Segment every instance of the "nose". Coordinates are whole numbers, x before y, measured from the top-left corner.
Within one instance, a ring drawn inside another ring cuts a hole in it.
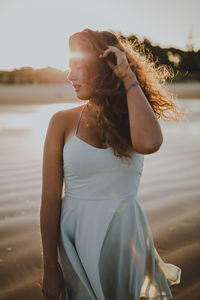
[[[71,81],[75,80],[75,73],[71,71],[69,71],[68,76],[67,76],[69,81]]]

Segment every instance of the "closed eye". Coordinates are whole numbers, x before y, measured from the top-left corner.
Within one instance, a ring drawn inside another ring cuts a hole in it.
[[[74,67],[69,67],[70,72],[71,71],[75,70],[79,70],[83,68],[79,66],[72,66]]]

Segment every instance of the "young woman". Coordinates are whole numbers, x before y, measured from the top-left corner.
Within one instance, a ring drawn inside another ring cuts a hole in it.
[[[130,42],[109,31],[94,31],[86,29],[71,36],[69,41],[70,51],[70,72],[68,77],[75,89],[77,98],[87,102],[75,108],[57,112],[51,118],[47,132],[44,148],[42,197],[41,206],[41,232],[43,248],[43,266],[44,270],[42,291],[44,299],[53,300],[130,300],[137,300],[141,297],[164,300],[172,298],[170,285],[179,283],[181,271],[179,267],[164,262],[155,249],[151,230],[147,219],[139,203],[137,194],[143,167],[144,155],[158,151],[163,142],[163,138],[158,118],[178,120],[182,115],[173,101],[172,96],[162,85],[171,74],[169,69],[165,66],[156,67],[151,57],[141,52],[139,45]],[[65,194],[62,198],[63,178],[65,185]]]

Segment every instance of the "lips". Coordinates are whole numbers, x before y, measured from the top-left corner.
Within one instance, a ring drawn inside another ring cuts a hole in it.
[[[80,89],[81,86],[76,84],[73,84],[74,89],[76,90]]]

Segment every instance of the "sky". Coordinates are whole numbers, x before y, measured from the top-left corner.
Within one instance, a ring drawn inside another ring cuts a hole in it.
[[[68,39],[70,35],[78,31],[88,28],[95,30],[108,30],[110,29],[122,32],[125,35],[134,34],[141,40],[147,38],[152,41],[152,45],[159,45],[162,47],[168,47],[173,46],[186,51],[186,45],[188,41],[188,35],[192,30],[194,50],[200,49],[200,0],[170,0],[166,1],[162,0],[75,0],[71,1],[67,0],[0,0],[0,70],[9,70],[26,66],[30,66],[34,68],[40,68],[49,66],[64,70],[68,69]]]

